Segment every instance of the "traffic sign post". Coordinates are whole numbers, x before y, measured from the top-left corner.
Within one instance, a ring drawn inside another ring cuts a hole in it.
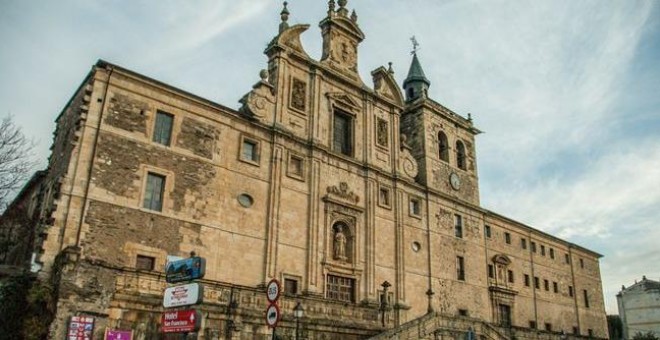
[[[275,339],[276,326],[279,321],[281,317],[280,309],[277,302],[281,294],[281,285],[277,279],[273,279],[267,284],[266,288],[267,300],[269,301],[269,305],[266,311],[265,319],[268,326],[273,329],[272,339]]]
[[[279,306],[276,304],[270,304],[266,311],[266,319],[267,325],[271,328],[275,328],[281,316]]]
[[[276,303],[279,298],[281,293],[280,288],[280,284],[278,280],[274,279],[272,279],[267,285],[267,298],[270,303]]]

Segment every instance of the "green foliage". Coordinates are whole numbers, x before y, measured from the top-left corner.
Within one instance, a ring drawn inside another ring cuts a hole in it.
[[[4,282],[0,288],[0,339],[25,339],[34,340],[47,338],[48,328],[55,314],[54,292],[52,288],[49,284],[38,281],[33,281],[28,274],[13,277]]]
[[[0,288],[0,339],[22,339],[22,322],[27,310],[27,303],[26,299],[30,285],[30,279],[26,274],[21,276],[11,277],[4,282]]]
[[[635,340],[660,340],[655,334],[655,333],[651,331],[645,332],[647,333],[639,332],[635,333],[635,334],[632,339]]]

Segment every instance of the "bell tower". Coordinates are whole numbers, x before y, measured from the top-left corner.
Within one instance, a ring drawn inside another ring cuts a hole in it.
[[[323,44],[323,48],[321,62],[329,66],[343,74],[355,80],[359,80],[357,67],[358,59],[358,45],[366,38],[356,22],[358,18],[354,9],[349,16],[349,11],[346,7],[348,0],[339,0],[337,8],[334,0],[328,1],[328,8],[327,17],[321,21],[319,25],[322,30]]]
[[[424,185],[460,200],[479,205],[479,193],[476,161],[475,136],[482,132],[474,127],[470,114],[465,118],[428,97],[430,82],[425,75],[418,57],[418,45],[416,40],[413,36],[413,56],[408,74],[403,84],[406,99],[401,121],[401,131],[407,137],[407,141],[419,165],[419,171],[416,180]]]

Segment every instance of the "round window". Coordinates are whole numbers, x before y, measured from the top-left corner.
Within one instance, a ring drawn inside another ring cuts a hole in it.
[[[421,248],[421,244],[420,243],[415,241],[414,243],[413,241],[411,247],[414,252],[418,252]]]
[[[244,194],[240,194],[237,199],[240,205],[247,208],[248,207],[252,206],[254,202],[252,197],[250,195],[243,193]]]

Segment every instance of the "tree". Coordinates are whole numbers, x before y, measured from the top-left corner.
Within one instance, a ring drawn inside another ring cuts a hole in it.
[[[657,337],[653,331],[649,331],[645,333],[638,331],[633,337],[632,339],[635,340],[659,340],[658,335]]]
[[[6,116],[0,122],[0,211],[4,210],[7,205],[10,198],[21,186],[30,174],[35,164],[32,158],[32,150],[34,146],[34,142],[26,137],[23,133],[20,127],[15,124],[11,116]]]

